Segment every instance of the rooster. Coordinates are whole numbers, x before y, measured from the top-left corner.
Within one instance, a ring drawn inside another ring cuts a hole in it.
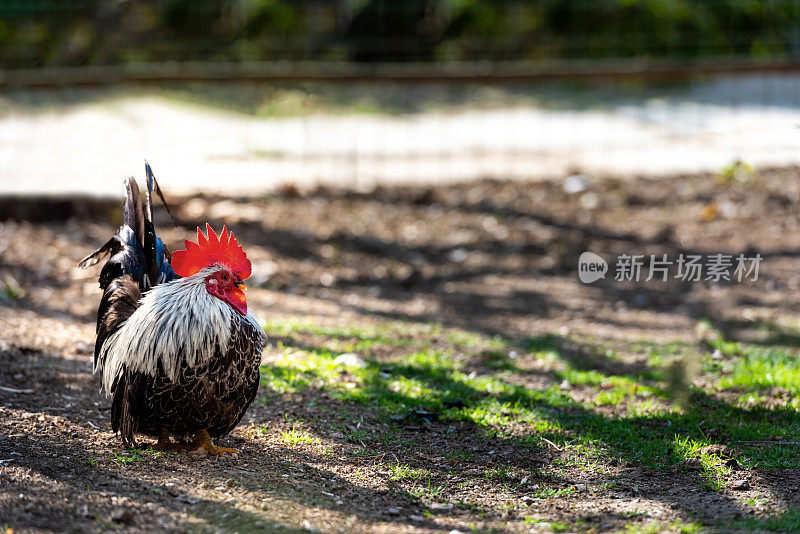
[[[257,394],[261,354],[268,338],[247,306],[244,281],[251,274],[251,264],[232,233],[224,226],[219,236],[206,223],[206,234],[197,228],[197,243],[185,239],[185,249],[170,253],[155,231],[152,219],[153,190],[164,200],[150,166],[146,163],[147,191],[146,202],[142,203],[138,185],[132,177],[127,180],[122,225],[108,242],[78,263],[82,269],[94,264],[106,254],[110,255],[99,276],[102,294],[97,317],[97,336],[94,353],[94,373],[102,373],[102,389],[112,398],[111,415],[113,431],[119,432],[125,446],[136,446],[134,436],[137,432],[157,438],[156,450],[188,451],[200,448],[213,455],[240,452],[234,449],[216,446],[212,439],[227,435],[239,422]]]

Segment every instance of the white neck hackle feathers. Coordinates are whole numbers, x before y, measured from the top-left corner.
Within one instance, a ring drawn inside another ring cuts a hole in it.
[[[124,367],[131,371],[156,376],[159,364],[170,381],[176,381],[182,362],[192,367],[204,364],[217,352],[225,354],[239,318],[251,322],[260,330],[254,315],[241,316],[230,305],[208,293],[205,284],[206,277],[219,270],[218,265],[204,269],[194,275],[155,286],[141,299],[139,308],[103,344],[95,373],[103,369],[103,387],[108,395],[116,379]]]

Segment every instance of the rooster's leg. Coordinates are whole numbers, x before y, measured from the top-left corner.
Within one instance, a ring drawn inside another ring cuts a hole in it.
[[[169,430],[165,427],[162,427],[157,444],[152,447],[153,450],[165,452],[170,451],[184,452],[192,449],[192,447],[179,443],[171,441],[169,434]]]
[[[210,454],[218,456],[226,454],[237,454],[241,452],[236,449],[215,446],[212,440],[206,429],[204,429],[197,433],[194,438],[197,448],[201,448]]]

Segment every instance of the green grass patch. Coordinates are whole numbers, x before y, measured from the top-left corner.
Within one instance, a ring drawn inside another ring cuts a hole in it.
[[[496,467],[487,469],[484,473],[486,479],[494,482],[506,484],[512,482],[514,479],[513,475],[509,469],[505,467]]]
[[[281,432],[281,436],[284,442],[290,445],[312,444],[316,444],[320,443],[320,440],[298,426],[298,422],[294,422],[290,430]]]
[[[680,458],[684,460],[691,459],[697,459],[702,466],[702,474],[707,482],[707,488],[716,491],[723,487],[726,479],[730,476],[732,472],[730,468],[725,465],[726,460],[718,455],[705,452],[703,448],[711,444],[710,443],[676,435],[674,443],[674,453]]]
[[[411,480],[420,481],[426,479],[430,476],[430,471],[425,469],[413,468],[406,464],[401,465],[394,465],[389,468],[389,478],[394,481],[405,480]]]
[[[800,532],[800,509],[793,508],[786,511],[774,513],[758,517],[737,519],[732,525],[729,521],[724,525],[719,525],[727,528],[735,528],[752,530],[757,531],[784,532]]]
[[[745,467],[798,468],[800,460],[786,447],[734,445],[746,441],[783,439],[800,435],[800,417],[794,408],[745,407],[716,397],[714,388],[707,390],[687,384],[687,402],[680,408],[669,404],[668,381],[655,379],[664,374],[659,370],[632,372],[621,363],[619,373],[614,372],[619,353],[599,344],[596,348],[550,335],[529,338],[516,343],[477,334],[473,337],[460,334],[451,339],[465,345],[477,345],[471,350],[441,349],[396,342],[418,327],[440,338],[445,330],[436,326],[393,322],[384,327],[320,327],[299,323],[282,324],[283,332],[307,332],[331,338],[373,339],[406,354],[390,361],[375,361],[366,356],[366,368],[339,367],[332,363],[339,353],[328,346],[301,350],[285,347],[272,365],[262,366],[262,383],[275,394],[302,393],[309,388],[322,389],[340,401],[378,408],[379,415],[392,426],[398,419],[413,425],[419,417],[446,422],[462,422],[474,425],[484,434],[523,447],[560,448],[559,463],[598,472],[610,460],[622,459],[653,468],[668,469],[710,441],[706,433],[713,430],[714,442],[736,447],[742,455],[738,459]],[[794,391],[793,379],[800,385],[800,366],[785,354],[771,349],[753,350],[723,341],[718,335],[713,342],[736,359],[733,372],[719,381],[719,387],[759,388],[768,385],[780,385]],[[552,376],[552,381],[532,388],[518,383],[523,370],[486,366],[486,358],[505,359],[505,348],[485,349],[490,344],[527,348],[524,358]],[[657,344],[636,341],[629,344],[652,360],[675,362],[683,350],[695,357],[697,349],[683,343]],[[701,459],[708,488],[721,488],[726,472],[711,458]],[[351,436],[347,438],[371,451],[376,447],[394,447],[391,434]],[[574,399],[570,390],[559,387],[562,380],[583,388],[580,402]],[[612,416],[601,410],[606,406],[619,406]],[[586,396],[586,388],[595,392]]]
[[[663,532],[678,532],[682,534],[696,534],[701,532],[705,532],[707,528],[701,524],[696,522],[687,523],[680,520],[672,522],[656,522],[645,525],[637,524],[631,524],[625,525],[623,532],[631,534],[655,534]]]
[[[158,457],[162,454],[158,451],[150,451],[142,449],[130,449],[122,452],[113,452],[111,459],[113,462],[121,465],[125,465],[138,462],[146,459],[149,453],[154,457]]]
[[[763,388],[782,387],[796,396],[800,391],[800,359],[797,354],[789,350],[777,349],[751,349],[744,350],[744,356],[734,364],[731,374],[720,379],[719,386],[725,389],[735,387]]]

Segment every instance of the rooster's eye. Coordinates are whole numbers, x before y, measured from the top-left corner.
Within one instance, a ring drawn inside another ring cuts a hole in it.
[[[222,281],[226,282],[229,280],[229,276],[227,272],[223,272],[222,274],[221,272],[221,277]]]

